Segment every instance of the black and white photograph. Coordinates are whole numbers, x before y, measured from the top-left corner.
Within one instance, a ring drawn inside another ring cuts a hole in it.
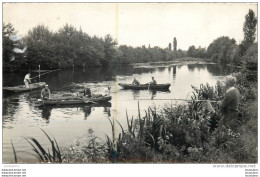
[[[232,3],[216,2],[212,3],[148,2],[139,3],[127,2],[92,3],[88,2],[2,2],[2,160],[2,164],[7,166],[13,164],[49,165],[60,164],[68,165],[107,164],[168,164],[197,164],[218,164],[217,168],[227,164],[244,165],[240,175],[247,176],[247,169],[256,170],[252,167],[258,162],[258,3]]]

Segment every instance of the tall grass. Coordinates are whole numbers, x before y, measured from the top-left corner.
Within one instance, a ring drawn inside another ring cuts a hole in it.
[[[57,142],[55,138],[52,140],[46,132],[42,129],[41,129],[44,134],[45,134],[49,141],[51,145],[51,152],[48,147],[48,149],[44,149],[44,148],[39,142],[39,141],[32,137],[29,137],[25,138],[30,145],[31,145],[32,149],[36,154],[39,161],[42,162],[60,163],[62,162],[61,153],[60,149]]]

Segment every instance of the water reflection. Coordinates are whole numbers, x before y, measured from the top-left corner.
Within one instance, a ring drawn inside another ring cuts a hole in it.
[[[190,64],[192,65],[187,65],[189,70],[190,71],[194,71],[196,68],[199,72],[201,69],[205,70],[206,68],[207,67],[203,64]]]
[[[111,112],[110,107],[112,106],[108,107],[104,107],[104,111],[102,111],[108,115],[108,117],[111,117]]]
[[[133,96],[134,101],[135,100],[139,98],[140,96],[140,90],[132,90]]]
[[[43,111],[41,111],[41,116],[45,121],[46,119],[46,123],[50,123],[49,118],[50,120],[51,115],[51,111],[55,108],[55,109],[60,108],[61,108],[61,111],[64,107],[64,110],[70,111],[70,109],[76,108],[77,112],[79,111],[77,110],[82,110],[82,111],[84,114],[84,120],[88,120],[87,119],[91,114],[92,111],[95,111],[94,107],[103,107],[104,109],[104,111],[103,112],[109,116],[110,118],[111,114],[110,110],[111,104],[110,102],[106,102],[104,103],[99,103],[87,105],[82,104],[78,105],[56,105],[40,106],[39,109]]]
[[[226,75],[230,74],[235,71],[234,70],[233,68],[229,66],[215,65],[209,65],[211,64],[207,65],[207,70],[213,75],[215,76],[224,75],[222,74]]]
[[[152,90],[151,93],[151,99],[152,101],[155,97],[157,92],[156,90]]]
[[[46,123],[49,123],[49,119],[51,115],[51,112],[52,108],[50,107],[44,107],[42,111],[42,118],[46,120]]]
[[[88,117],[91,113],[91,106],[84,106],[86,107],[82,107],[84,108],[82,109],[84,113],[84,120],[87,120]]]

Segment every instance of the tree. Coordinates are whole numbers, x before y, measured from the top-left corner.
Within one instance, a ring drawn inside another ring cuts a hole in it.
[[[222,36],[224,37],[220,37],[213,41],[209,46],[207,50],[207,57],[211,58],[214,62],[218,62],[223,64],[232,63],[233,63],[234,58],[235,56],[235,52],[237,47],[236,42],[234,39],[230,39],[229,37]]]
[[[246,52],[247,49],[253,44],[255,40],[256,26],[257,22],[257,18],[255,16],[255,12],[254,14],[253,10],[249,9],[249,11],[247,15],[245,16],[245,20],[243,28],[244,35],[244,39],[239,46],[239,52],[238,52],[240,56],[243,56]]]
[[[168,50],[171,51],[171,43],[169,43],[169,45]]]
[[[101,63],[103,67],[106,66],[114,60],[114,57],[116,53],[115,50],[115,45],[117,44],[113,39],[111,35],[107,34],[105,37],[104,42],[104,47],[105,59],[100,61],[102,62]]]
[[[174,36],[173,47],[174,45],[174,51],[178,50],[177,49],[177,40]]]
[[[11,40],[10,37],[11,36],[16,34],[15,30],[12,24],[10,23],[6,24],[3,24],[3,31],[2,35],[3,43],[3,53],[2,57],[3,57],[4,66],[9,63],[12,59],[13,53],[13,51],[12,51],[14,47],[14,41]]]
[[[49,30],[47,26],[42,25],[38,25],[28,32],[27,36],[25,38],[26,43],[28,47],[27,52],[27,60],[26,67],[30,68],[30,69],[34,68],[34,69],[38,68],[38,65],[41,65],[41,68],[52,68],[52,66],[54,62],[53,57],[57,56],[56,55],[56,51],[54,51],[53,40],[53,33]]]
[[[245,20],[243,29],[244,35],[244,41],[249,45],[253,44],[255,40],[256,30],[257,18],[254,13],[253,10],[249,9],[249,11],[247,15],[245,16]]]
[[[26,48],[23,42],[23,40],[21,36],[17,35],[17,33],[11,23],[7,23],[9,24],[3,24],[3,31],[2,36],[3,44],[2,42],[3,47],[3,51],[2,55],[3,61],[3,68],[4,72],[8,72],[13,71],[19,69],[21,69],[22,62],[24,62],[24,53],[26,50]]]
[[[187,52],[187,56],[190,57],[195,57],[196,51],[196,49],[194,45],[193,45],[191,46],[190,46]]]

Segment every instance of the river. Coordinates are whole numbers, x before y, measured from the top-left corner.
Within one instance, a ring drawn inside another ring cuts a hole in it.
[[[159,108],[166,104],[181,104],[180,102],[165,100],[155,100],[158,99],[188,98],[192,91],[191,85],[199,87],[201,83],[214,86],[217,80],[222,80],[230,71],[218,65],[212,64],[187,64],[177,65],[166,63],[158,63],[156,64],[139,64],[135,66],[111,68],[103,69],[99,68],[83,70],[62,70],[41,76],[37,81],[47,82],[53,95],[75,94],[82,89],[86,85],[90,87],[92,92],[103,94],[108,91],[107,87],[111,86],[110,95],[113,97],[109,104],[93,106],[80,106],[74,105],[63,107],[59,107],[55,106],[46,108],[40,108],[35,106],[32,101],[39,98],[40,90],[24,93],[13,94],[7,93],[3,93],[3,148],[3,163],[14,163],[14,158],[11,143],[12,141],[17,153],[19,163],[35,163],[36,160],[32,153],[31,147],[25,139],[27,137],[35,137],[44,147],[50,147],[48,140],[41,130],[42,129],[55,138],[61,147],[68,147],[73,144],[76,140],[87,136],[89,128],[93,129],[95,136],[105,139],[106,134],[111,136],[111,126],[108,118],[115,119],[121,123],[125,129],[127,128],[126,117],[126,109],[129,116],[137,117],[138,103],[139,99],[141,114],[144,115],[144,111],[150,106]],[[150,81],[152,76],[157,80],[157,83],[172,83],[168,91],[157,91],[155,92],[147,90],[136,91],[130,90],[124,90],[116,83],[131,83],[134,77],[142,83],[146,83]],[[3,86],[13,86],[23,84],[23,78],[26,73],[21,74],[13,73],[4,73],[3,78]],[[121,131],[119,126],[117,126],[117,134]],[[32,73],[32,77],[38,75],[38,73]]]

